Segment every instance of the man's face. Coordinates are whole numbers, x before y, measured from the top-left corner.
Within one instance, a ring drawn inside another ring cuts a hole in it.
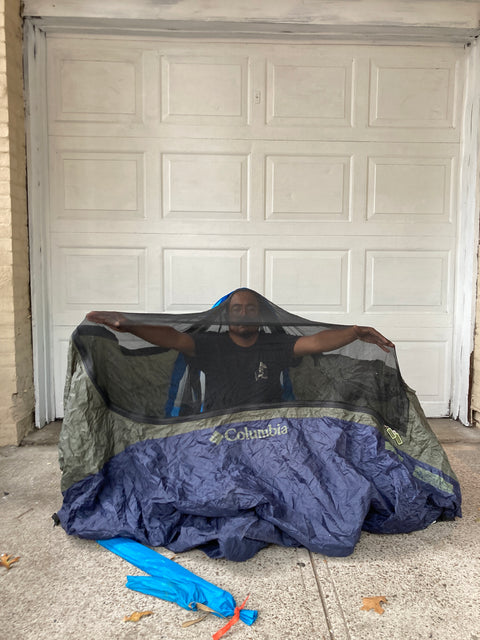
[[[239,291],[234,294],[231,299],[229,305],[229,320],[230,324],[229,331],[243,337],[247,337],[258,332],[259,312],[259,304],[255,295],[247,291]]]

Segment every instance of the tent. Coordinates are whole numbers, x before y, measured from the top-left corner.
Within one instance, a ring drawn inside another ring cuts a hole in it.
[[[334,351],[284,360],[280,357],[280,390],[264,397],[248,390],[246,398],[239,395],[242,360],[228,360],[229,306],[233,292],[210,310],[195,314],[123,314],[129,326],[169,326],[198,340],[220,341],[218,356],[227,363],[224,373],[212,378],[199,358],[185,356],[174,350],[150,344],[129,332],[120,333],[86,320],[72,333],[65,393],[65,415],[59,443],[63,501],[57,516],[66,533],[89,539],[129,538],[151,546],[163,546],[177,553],[199,546],[211,557],[245,561],[267,545],[301,546],[332,557],[352,554],[362,530],[380,534],[405,533],[425,528],[438,520],[452,520],[461,514],[461,490],[443,449],[428,424],[414,391],[403,381],[394,349],[382,350],[378,346],[358,340]],[[292,345],[298,337],[338,327],[311,321],[291,314],[257,294],[261,316],[252,321],[267,345]],[[268,368],[261,360],[255,378],[268,378]]]

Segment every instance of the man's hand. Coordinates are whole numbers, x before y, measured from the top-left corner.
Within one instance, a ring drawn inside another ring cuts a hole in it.
[[[375,344],[388,353],[390,347],[391,349],[395,345],[389,340],[372,327],[360,326],[354,325],[355,332],[358,339],[370,343]]]
[[[174,349],[190,357],[195,356],[195,343],[193,339],[189,334],[180,332],[169,326],[143,325],[139,325],[131,324],[124,315],[118,312],[102,311],[92,311],[86,315],[87,320],[95,323],[102,324],[118,332],[127,332],[139,337],[144,340],[158,346],[169,349]]]
[[[358,326],[354,325],[340,329],[333,329],[325,330],[309,336],[303,336],[298,339],[294,346],[294,356],[300,356],[309,355],[332,351],[336,350],[353,342],[357,339],[377,345],[386,352],[389,352],[389,348],[394,347],[393,343],[371,327]]]
[[[93,311],[87,314],[86,319],[94,323],[103,324],[116,331],[121,332],[125,332],[129,331],[126,319],[121,313],[113,311]]]

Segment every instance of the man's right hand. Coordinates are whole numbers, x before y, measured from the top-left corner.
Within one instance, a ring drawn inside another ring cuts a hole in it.
[[[86,319],[94,323],[103,324],[112,329],[119,332],[127,332],[128,330],[126,318],[121,313],[113,311],[93,311],[87,314]]]
[[[118,332],[129,332],[152,344],[169,349],[174,349],[190,357],[195,356],[195,343],[191,335],[177,331],[174,327],[159,325],[136,325],[128,322],[127,318],[123,314],[113,311],[93,311],[87,314],[86,319],[92,322],[104,325]]]

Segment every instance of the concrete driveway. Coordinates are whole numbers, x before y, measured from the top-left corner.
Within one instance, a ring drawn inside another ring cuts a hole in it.
[[[177,555],[174,561],[231,593],[239,605],[250,592],[248,606],[259,610],[258,620],[250,628],[239,621],[223,638],[234,640],[384,640],[480,640],[480,430],[466,428],[451,420],[432,420],[432,425],[444,445],[463,490],[463,517],[454,522],[432,524],[428,529],[410,534],[383,536],[364,533],[352,556],[345,558],[330,558],[299,549],[268,547],[244,564],[211,559],[196,550]],[[141,571],[92,541],[71,538],[59,527],[54,527],[51,515],[61,506],[60,481],[56,446],[59,424],[53,424],[29,436],[20,447],[0,447],[0,551],[21,558],[8,570],[0,565],[0,640],[51,640],[57,638],[76,640],[144,639],[153,640],[208,640],[224,623],[212,615],[199,623],[183,629],[181,623],[199,616],[174,604],[125,589],[126,575],[142,575]],[[362,597],[385,596],[384,613],[362,610]],[[154,611],[137,622],[123,622],[124,617],[135,611]],[[157,550],[170,559],[174,554],[164,548]]]

